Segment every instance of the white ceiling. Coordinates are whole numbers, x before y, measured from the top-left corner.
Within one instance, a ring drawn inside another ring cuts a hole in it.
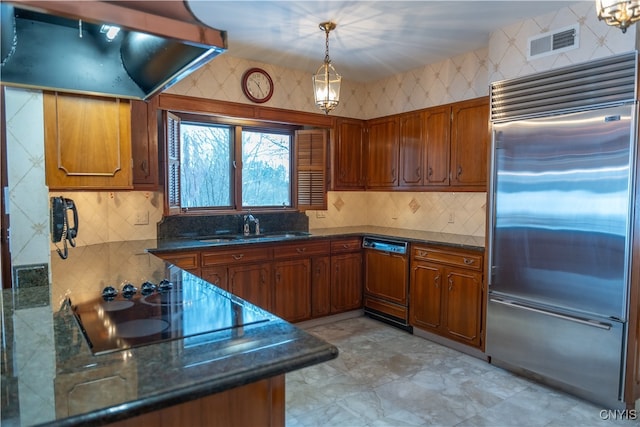
[[[501,1],[446,1],[424,0],[402,1],[283,0],[273,1],[231,1],[187,0],[187,4],[198,19],[209,26],[227,31],[229,48],[227,55],[314,73],[323,61],[325,50],[325,34],[319,27],[320,22],[333,21],[338,27],[329,34],[330,58],[335,68],[345,79],[358,82],[369,82],[437,62],[450,57],[487,46],[490,33],[497,29],[522,20],[555,11],[577,1],[527,1],[523,0]]]

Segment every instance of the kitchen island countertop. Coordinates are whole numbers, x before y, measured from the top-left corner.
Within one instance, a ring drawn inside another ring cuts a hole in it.
[[[196,277],[149,254],[146,249],[156,247],[154,240],[109,243],[74,248],[64,262],[53,252],[51,259],[52,287],[26,287],[2,291],[2,353],[2,425],[101,425],[199,398],[329,360],[337,356],[337,349],[332,345]],[[199,336],[197,340],[181,338],[98,355],[92,353],[66,299],[80,302],[100,295],[101,289],[110,284],[118,288],[128,282],[139,284],[144,280],[158,281],[167,276],[174,282],[188,281],[196,286],[205,286],[215,291],[215,299],[231,299],[259,311],[268,321],[250,325],[241,329],[225,330]]]

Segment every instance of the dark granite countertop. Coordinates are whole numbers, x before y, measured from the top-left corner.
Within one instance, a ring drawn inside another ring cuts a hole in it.
[[[23,288],[2,291],[2,425],[99,425],[208,395],[241,385],[278,375],[335,358],[338,352],[334,346],[190,274],[162,261],[145,250],[157,246],[155,240],[111,243],[74,248],[64,262],[53,252],[51,260],[52,287]],[[127,282],[140,283],[145,280],[158,281],[168,275],[174,280],[187,280],[215,291],[213,298],[234,300],[261,312],[269,320],[242,328],[242,332],[226,330],[208,334],[195,345],[186,339],[179,339],[98,355],[93,355],[67,303],[67,296],[76,302],[95,297],[106,284],[118,287]],[[39,357],[45,362],[29,363]]]
[[[247,237],[237,235],[237,239],[230,236],[205,236],[197,238],[188,237],[158,240],[155,245],[149,248],[151,252],[159,251],[200,250],[209,247],[234,246],[244,244],[252,244],[282,241],[289,241],[346,237],[351,236],[367,236],[393,238],[415,243],[431,244],[484,252],[485,242],[484,237],[446,233],[373,226],[353,226],[351,227],[342,227],[318,229],[313,229],[306,233],[295,233],[279,232],[257,236],[252,235]]]

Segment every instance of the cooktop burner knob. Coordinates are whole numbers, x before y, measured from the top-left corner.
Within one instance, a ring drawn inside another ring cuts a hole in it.
[[[113,286],[108,286],[103,289],[102,294],[103,299],[107,300],[108,301],[112,300],[117,296],[118,292]]]
[[[141,286],[141,293],[144,295],[148,295],[152,293],[156,290],[156,285],[152,283],[147,281],[148,282],[144,282]]]
[[[123,286],[122,292],[124,297],[128,299],[132,297],[137,291],[137,288],[133,285],[129,283],[128,283]]]
[[[161,291],[167,291],[173,288],[173,283],[168,280],[164,279],[159,283],[158,288],[158,290]]]

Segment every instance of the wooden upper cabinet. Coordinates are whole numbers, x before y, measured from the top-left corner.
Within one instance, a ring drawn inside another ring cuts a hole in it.
[[[449,186],[450,142],[451,106],[443,106],[427,109],[424,113],[426,164],[425,185],[432,186]]]
[[[122,99],[44,92],[45,149],[46,182],[50,190],[95,189],[132,189],[130,106],[129,101]]]
[[[460,102],[453,105],[452,110],[451,137],[451,186],[470,187],[478,187],[478,190],[486,189],[488,169],[488,150],[490,137],[489,124],[489,106],[488,97]]]
[[[132,174],[133,185],[136,190],[156,190],[160,183],[158,148],[158,119],[157,115],[159,98],[156,96],[147,102],[139,101],[131,101],[131,127],[132,161]]]
[[[397,116],[393,116],[367,121],[368,133],[367,158],[367,188],[381,188],[398,186],[399,180],[399,149],[398,138],[399,134],[398,125],[399,121]]]
[[[333,188],[337,190],[353,190],[364,189],[364,121],[355,119],[341,118],[337,120],[335,133],[336,137],[333,149]]]
[[[423,112],[414,112],[401,115],[399,119],[399,127],[400,135],[399,139],[400,147],[400,186],[420,186],[424,184],[425,174],[424,166],[426,157],[425,130],[425,121]]]

